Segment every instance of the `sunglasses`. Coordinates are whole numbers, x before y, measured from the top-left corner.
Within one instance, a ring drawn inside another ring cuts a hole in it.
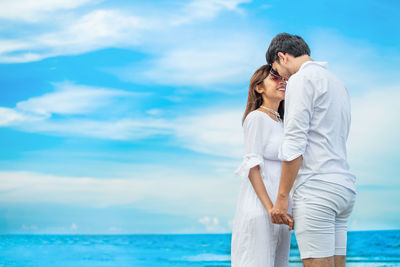
[[[270,73],[272,77],[271,77],[273,81],[278,82],[282,82],[280,81],[287,82],[286,79],[279,75],[279,73],[275,70],[271,68],[270,71]]]

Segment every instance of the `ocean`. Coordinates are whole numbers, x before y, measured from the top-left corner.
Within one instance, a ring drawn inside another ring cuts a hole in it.
[[[155,266],[159,267],[168,266],[230,266],[230,248],[231,234],[136,234],[134,235],[0,235],[0,266],[36,267],[57,266],[64,267],[125,266]],[[400,266],[400,230],[394,231],[365,231],[348,233],[348,241],[347,266]],[[302,266],[296,241],[293,234],[290,255],[290,266]]]

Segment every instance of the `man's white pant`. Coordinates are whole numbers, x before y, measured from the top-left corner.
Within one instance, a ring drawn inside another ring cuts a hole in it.
[[[294,223],[294,229],[300,253],[301,259],[310,258],[318,258],[329,257],[335,255],[346,255],[347,231],[347,222],[354,206],[356,195],[352,190],[340,185],[320,180],[316,180],[310,179],[298,187],[293,194],[292,203]]]

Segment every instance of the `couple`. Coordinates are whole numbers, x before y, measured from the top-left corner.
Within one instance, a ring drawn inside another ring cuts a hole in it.
[[[355,202],[355,176],[350,172],[346,157],[346,145],[350,124],[350,102],[347,90],[341,81],[328,70],[326,63],[313,61],[310,57],[310,48],[300,36],[280,33],[272,40],[265,57],[268,64],[259,68],[251,78],[246,109],[243,118],[243,124],[245,143],[245,153],[243,161],[235,173],[244,177],[240,190],[232,231],[231,258],[233,267],[277,267],[288,266],[291,234],[290,230],[294,229],[302,261],[305,267],[345,266],[345,261],[347,234],[347,222]]]

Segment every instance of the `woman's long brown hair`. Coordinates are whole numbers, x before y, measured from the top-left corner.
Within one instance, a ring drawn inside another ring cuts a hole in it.
[[[244,123],[245,119],[250,112],[257,109],[261,106],[263,101],[262,96],[262,95],[255,90],[256,86],[262,84],[264,79],[267,77],[271,69],[271,65],[267,64],[266,64],[257,69],[253,75],[250,80],[248,96],[246,109],[243,116],[242,120],[242,124]],[[278,113],[283,121],[284,115],[284,100],[282,100],[279,105],[278,109]]]

